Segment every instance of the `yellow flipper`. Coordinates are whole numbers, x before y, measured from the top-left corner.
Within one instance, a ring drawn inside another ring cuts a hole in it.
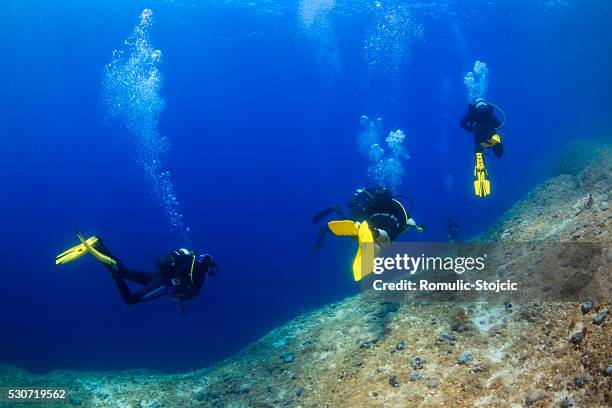
[[[97,259],[103,263],[109,265],[116,265],[117,263],[116,261],[108,256],[103,254],[96,249],[88,243],[77,230],[77,237],[85,247],[89,253],[90,253]]]
[[[56,265],[60,265],[71,262],[84,256],[88,251],[86,246],[82,242],[56,256]],[[98,241],[98,237],[92,236],[85,241],[89,246],[94,246]]]
[[[475,194],[479,197],[483,198],[491,194],[490,185],[490,181],[485,179],[485,178],[484,174],[480,173],[478,176],[478,180],[474,181]]]
[[[359,281],[364,277],[372,272],[374,260],[375,250],[373,234],[372,233],[367,222],[363,221],[359,226],[358,235],[358,239],[359,247],[353,263],[353,272],[355,281]]]
[[[486,141],[481,143],[482,146],[487,148],[492,147],[498,144],[502,143],[501,136],[497,134],[494,134],[490,139]]]
[[[332,221],[328,222],[328,227],[335,235],[340,236],[345,236],[358,237],[358,230],[357,223],[351,220],[340,220],[338,221]]]
[[[374,244],[374,238],[367,222],[365,221],[358,223],[351,220],[341,220],[339,221],[332,221],[327,224],[329,228],[336,236],[348,236],[358,239],[358,250],[353,263],[353,272],[355,281],[359,281],[365,276],[372,272],[375,251]]]
[[[491,194],[490,183],[488,177],[488,173],[484,165],[483,154],[481,153],[476,153],[476,164],[474,170],[474,186],[475,194],[479,197],[485,197]]]

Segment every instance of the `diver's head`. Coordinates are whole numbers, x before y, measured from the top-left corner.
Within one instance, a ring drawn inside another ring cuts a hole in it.
[[[474,101],[474,104],[476,111],[481,113],[486,112],[489,106],[485,99],[481,98],[479,98]]]

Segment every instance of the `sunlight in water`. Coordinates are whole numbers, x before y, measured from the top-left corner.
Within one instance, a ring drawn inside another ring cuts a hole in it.
[[[114,51],[111,63],[105,67],[103,85],[103,101],[111,116],[119,120],[133,139],[137,150],[136,159],[143,169],[155,199],[161,204],[172,228],[189,242],[190,228],[185,225],[176,196],[170,172],[164,169],[164,160],[167,155],[169,144],[167,137],[161,135],[158,129],[159,116],[165,105],[164,99],[159,95],[163,80],[158,67],[163,53],[150,44],[148,32],[154,21],[152,10],[144,9],[140,16],[140,21],[131,36],[126,39],[122,48]]]
[[[371,77],[382,76],[384,81],[395,82],[399,80],[401,72],[408,60],[411,46],[414,42],[423,38],[423,27],[414,21],[412,14],[407,6],[401,1],[391,1],[387,2],[375,1],[373,5],[373,22],[369,29],[364,42],[363,48],[368,71]]]
[[[299,17],[299,25],[301,32],[315,48],[317,58],[318,66],[323,71],[338,73],[341,71],[341,63],[339,54],[337,37],[334,26],[331,20],[331,16],[336,4],[336,0],[300,0],[298,13]]]

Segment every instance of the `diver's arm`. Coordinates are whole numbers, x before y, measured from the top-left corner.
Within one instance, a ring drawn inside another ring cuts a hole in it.
[[[469,132],[473,130],[473,123],[472,116],[471,112],[467,111],[469,112],[465,113],[460,122],[460,127]]]
[[[417,225],[417,224],[413,218],[409,218],[407,224],[407,228],[413,228],[418,232],[423,232],[424,230],[424,226],[422,225]]]
[[[205,254],[198,257],[196,273],[194,275],[195,279],[189,291],[183,294],[178,294],[174,296],[181,301],[191,299],[195,297],[200,293],[207,276],[214,276],[218,275],[218,268],[215,261],[211,255]]]
[[[198,284],[194,285],[188,292],[182,295],[178,295],[175,297],[181,301],[182,301],[191,299],[195,297],[200,293],[203,286],[204,280],[203,280]]]
[[[389,248],[391,243],[390,237],[386,231],[381,229],[374,229],[376,228],[372,229],[373,235],[375,238],[375,242],[383,248]]]

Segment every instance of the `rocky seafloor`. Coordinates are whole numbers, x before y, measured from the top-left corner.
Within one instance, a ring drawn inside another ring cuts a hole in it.
[[[60,405],[91,407],[429,407],[612,407],[612,335],[609,297],[611,282],[609,266],[612,255],[609,250],[612,215],[609,206],[612,177],[610,147],[579,142],[566,150],[556,164],[553,176],[538,186],[478,238],[490,242],[524,242],[538,240],[603,243],[607,263],[597,270],[595,278],[603,289],[604,296],[579,302],[433,303],[422,301],[395,303],[368,301],[356,296],[302,315],[271,332],[231,358],[205,369],[181,374],[167,375],[139,371],[98,373],[58,371],[42,375],[33,375],[12,366],[0,366],[0,386],[57,387],[69,389],[69,399]],[[18,403],[18,407],[59,405]]]

